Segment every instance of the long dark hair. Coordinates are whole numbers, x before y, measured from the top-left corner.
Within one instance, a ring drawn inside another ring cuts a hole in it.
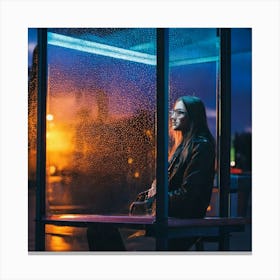
[[[189,142],[193,137],[202,136],[206,137],[210,141],[215,149],[215,140],[210,131],[208,126],[205,107],[201,99],[195,96],[180,96],[175,102],[182,101],[186,108],[188,115],[189,123],[188,130],[185,135],[187,136],[183,140],[182,133],[173,132],[174,140],[174,144],[170,152],[170,158],[178,146],[182,141]]]

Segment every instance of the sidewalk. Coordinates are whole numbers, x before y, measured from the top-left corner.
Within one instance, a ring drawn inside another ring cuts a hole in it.
[[[46,251],[70,251],[75,252],[84,251],[88,251],[88,247],[86,235],[86,228],[79,228],[64,226],[66,227],[61,227],[50,225],[46,225]],[[136,231],[129,229],[122,229],[121,233],[124,240],[127,251],[155,251],[155,239],[151,237],[146,237],[142,236],[136,237],[129,237]],[[246,252],[250,253],[252,249],[251,238],[251,226],[247,224],[245,232],[235,233],[230,234],[230,252]],[[204,242],[204,250],[210,252],[218,252],[218,242]],[[35,243],[30,237],[29,241],[30,243],[29,250],[33,252]],[[194,245],[190,251],[196,251]]]

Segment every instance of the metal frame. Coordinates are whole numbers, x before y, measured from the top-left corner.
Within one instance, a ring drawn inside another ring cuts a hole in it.
[[[231,32],[230,28],[220,28],[218,31],[220,39],[220,47],[219,74],[218,87],[216,99],[217,103],[217,157],[218,169],[217,180],[219,191],[219,211],[220,217],[228,217],[230,212],[230,160],[231,130]],[[219,250],[223,251],[229,249],[229,236],[221,227],[219,247]]]
[[[157,88],[157,145],[156,171],[157,189],[156,220],[157,229],[156,238],[156,251],[168,250],[168,241],[167,236],[168,228],[168,115],[169,85],[169,44],[168,29],[162,28],[158,28],[157,31]]]
[[[37,113],[37,137],[36,180],[36,223],[35,246],[35,251],[41,251],[45,250],[45,227],[43,223],[41,218],[45,216],[45,193],[46,185],[45,187],[46,177],[46,108],[47,86],[47,28],[39,28],[38,31],[38,90]]]

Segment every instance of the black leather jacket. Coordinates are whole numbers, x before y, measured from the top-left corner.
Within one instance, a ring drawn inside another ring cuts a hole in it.
[[[169,198],[169,216],[181,218],[197,218],[204,217],[208,206],[210,202],[213,184],[215,164],[215,148],[213,143],[207,138],[203,136],[196,136],[191,139],[188,144],[182,145],[178,147],[169,163],[169,190],[168,194]]]

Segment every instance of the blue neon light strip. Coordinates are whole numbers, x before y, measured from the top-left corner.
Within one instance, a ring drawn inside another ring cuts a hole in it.
[[[156,65],[156,56],[135,51],[125,49],[103,44],[76,38],[71,37],[50,32],[48,32],[48,44],[52,45],[66,48],[99,55],[136,62],[151,65]]]
[[[170,67],[180,66],[184,65],[195,64],[202,63],[213,62],[218,61],[219,57],[217,56],[210,56],[208,57],[203,57],[191,59],[185,59],[173,61],[170,62]]]
[[[130,50],[125,49],[104,44],[94,42],[82,39],[79,39],[55,33],[48,32],[48,44],[52,45],[66,48],[99,55],[135,62],[156,66],[156,56],[144,53],[138,51]],[[217,56],[210,56],[206,57],[203,57],[191,59],[183,59],[171,61],[170,60],[169,67],[173,67],[186,65],[218,61],[219,57]]]

